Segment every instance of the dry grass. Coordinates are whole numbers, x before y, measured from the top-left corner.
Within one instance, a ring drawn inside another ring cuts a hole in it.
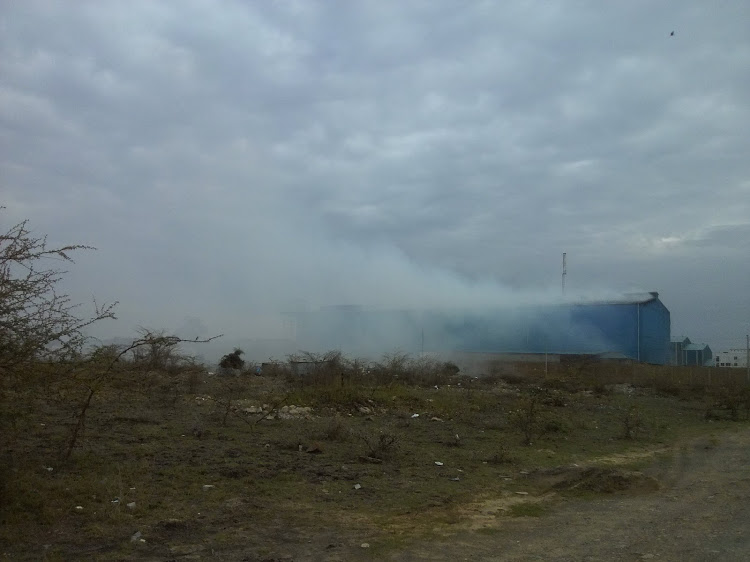
[[[561,365],[546,377],[532,366],[518,365],[510,375],[478,380],[460,376],[446,364],[414,362],[396,356],[370,367],[336,356],[302,381],[284,363],[260,376],[224,378],[197,376],[195,371],[146,373],[122,367],[103,385],[87,412],[84,430],[67,464],[61,460],[81,398],[80,389],[67,378],[55,378],[53,365],[45,367],[18,386],[4,388],[7,403],[13,406],[3,421],[4,458],[0,459],[0,548],[12,558],[60,560],[87,559],[172,559],[190,552],[202,556],[221,552],[228,558],[278,557],[301,552],[318,552],[322,558],[331,543],[357,549],[362,536],[382,550],[401,539],[460,522],[461,506],[479,498],[524,489],[533,497],[546,491],[522,473],[660,447],[685,435],[727,426],[747,418],[747,401],[729,400],[745,394],[745,387],[720,386],[716,372],[708,389],[695,383],[700,374],[641,366],[600,367],[573,368]],[[510,515],[541,516],[548,507],[519,504]],[[621,393],[613,384],[633,383],[632,392]],[[146,542],[130,542],[137,530]],[[313,408],[297,415],[293,405]]]

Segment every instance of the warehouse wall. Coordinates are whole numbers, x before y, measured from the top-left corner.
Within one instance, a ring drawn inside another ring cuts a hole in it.
[[[567,354],[595,354],[607,352],[618,352],[633,359],[660,364],[667,363],[669,358],[670,326],[669,311],[656,299],[645,303],[611,303],[508,308],[479,311],[374,311],[351,307],[333,307],[304,315],[299,319],[297,332],[299,348],[309,351],[339,349],[348,354],[371,358],[399,350],[407,353],[456,351],[476,353]]]
[[[660,300],[656,299],[640,305],[640,361],[655,364],[668,364],[670,359],[671,323],[669,311]]]

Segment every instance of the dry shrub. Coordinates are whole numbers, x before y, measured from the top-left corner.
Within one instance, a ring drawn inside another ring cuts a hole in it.
[[[487,379],[487,382],[492,381],[500,381],[513,386],[523,386],[529,383],[529,378],[525,375],[509,368],[510,367],[505,367],[491,373],[486,377],[482,377]]]
[[[514,457],[507,446],[502,445],[498,449],[494,451],[492,455],[486,458],[486,463],[493,465],[501,465],[512,464],[516,461]]]
[[[398,449],[399,441],[397,434],[391,428],[384,428],[371,433],[363,432],[359,434],[360,439],[366,444],[366,456],[371,458],[380,459],[385,459],[393,456]]]
[[[285,369],[283,373],[288,382],[296,383],[303,387],[317,387],[344,386],[352,382],[356,377],[360,368],[358,362],[349,360],[339,351],[331,351],[321,354],[303,352],[289,356]]]
[[[428,357],[412,358],[404,353],[386,354],[381,361],[373,365],[369,370],[368,377],[374,385],[383,386],[399,382],[406,385],[427,387],[447,385],[458,376],[460,369],[455,363]]]
[[[725,385],[711,389],[707,398],[706,419],[719,419],[722,417],[716,411],[724,411],[729,419],[733,421],[738,421],[740,410],[744,410],[746,418],[750,419],[750,389],[736,381],[730,380]]]
[[[344,421],[341,417],[337,416],[329,421],[322,433],[322,439],[330,441],[344,442],[349,440],[351,433],[350,429],[345,425]]]
[[[635,405],[631,405],[624,413],[621,419],[624,439],[636,439],[644,434],[647,428],[641,409]]]
[[[187,390],[189,394],[195,394],[197,391],[200,384],[201,384],[203,373],[201,370],[195,369],[189,369],[186,375],[187,386]]]
[[[523,443],[526,445],[532,445],[533,441],[543,436],[548,429],[548,423],[551,420],[543,409],[542,400],[543,391],[540,389],[530,389],[532,390],[519,399],[515,407],[509,413],[509,419],[510,425],[521,431],[523,435]]]

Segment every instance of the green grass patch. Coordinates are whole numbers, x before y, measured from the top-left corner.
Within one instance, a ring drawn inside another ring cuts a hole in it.
[[[546,505],[539,503],[524,502],[511,505],[509,509],[508,514],[513,517],[539,517],[547,513],[549,508]]]

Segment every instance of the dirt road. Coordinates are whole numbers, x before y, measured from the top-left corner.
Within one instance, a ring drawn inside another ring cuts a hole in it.
[[[562,503],[542,517],[503,518],[502,524],[479,531],[462,531],[439,542],[415,543],[390,556],[390,560],[481,560],[608,561],[623,560],[750,561],[750,429],[744,428],[738,432],[722,433],[676,448],[646,472],[660,481],[660,490],[646,494],[630,495],[616,494],[593,500],[573,500]]]

